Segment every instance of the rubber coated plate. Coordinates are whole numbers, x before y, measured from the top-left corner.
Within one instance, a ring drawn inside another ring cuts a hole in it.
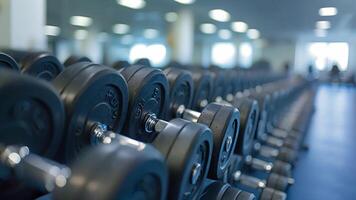
[[[213,88],[212,101],[216,101],[214,100],[218,97],[220,97],[224,98],[225,94],[225,78],[226,78],[222,72],[212,72],[213,80]]]
[[[152,67],[151,64],[150,60],[146,58],[143,58],[139,59],[133,64],[137,65],[141,65],[147,67]]]
[[[157,133],[147,133],[144,126],[144,122],[145,118],[148,113],[152,114],[156,114],[157,118],[162,118],[166,110],[169,100],[169,93],[168,82],[162,71],[157,69],[135,65],[130,67],[124,68],[120,71],[126,80],[128,84],[129,92],[129,99],[128,116],[127,121],[124,128],[124,134],[126,134],[130,137],[137,140],[145,142],[152,142],[155,137],[156,137]]]
[[[87,63],[77,63],[75,67],[66,68],[54,81],[53,84],[59,92],[64,103],[67,116],[66,134],[62,158],[66,162],[72,160],[83,147],[90,144],[90,133],[94,124],[98,122],[107,125],[108,129],[118,133],[122,130],[127,111],[127,101],[128,95],[127,86],[123,77],[117,72],[110,68],[95,64]]]
[[[200,192],[200,188],[207,175],[213,144],[212,133],[206,126],[192,123],[182,119],[174,119],[169,122],[170,124],[162,130],[153,143],[158,150],[164,154],[169,171],[170,176],[169,179],[169,186],[168,199],[172,200],[179,199],[195,199]],[[198,172],[196,178],[195,183],[192,178],[193,171]],[[195,170],[198,163],[200,166],[200,170]]]
[[[197,71],[193,73],[194,89],[194,93],[192,103],[192,109],[197,111],[201,111],[204,107],[200,103],[205,100],[205,101],[210,102],[211,97],[212,93],[213,84],[211,75],[209,72]]]
[[[164,70],[164,72],[169,82],[170,90],[170,101],[169,110],[166,115],[165,119],[169,120],[176,117],[176,112],[179,106],[183,106],[182,105],[186,108],[190,108],[193,96],[193,83],[192,76],[188,71],[180,69],[174,68],[168,68]]]
[[[210,167],[209,174],[209,178],[218,179],[222,178],[229,164],[231,155],[233,154],[238,136],[239,130],[239,112],[236,108],[229,106],[212,103],[205,107],[200,116],[197,122],[207,125],[212,131],[214,139],[214,145],[212,159],[212,163]]]
[[[109,200],[113,199],[128,200],[138,200],[142,199],[153,200],[159,199],[161,200],[165,199],[166,195],[168,179],[168,174],[161,154],[155,149],[151,145],[147,145],[128,138],[122,139],[122,137],[118,140],[122,142],[106,145],[101,145],[87,152],[76,161],[72,170],[72,176],[67,185],[62,189],[55,190],[53,194],[54,199],[96,199]],[[78,183],[78,178],[82,180]]]
[[[112,64],[112,67],[117,70],[131,66],[130,65],[130,63],[126,61],[122,60],[119,60]]]
[[[0,69],[3,68],[9,69],[17,71],[19,71],[19,67],[14,59],[8,55],[0,52]]]
[[[240,112],[240,123],[241,125],[240,132],[235,150],[235,153],[242,156],[249,155],[251,152],[256,131],[258,119],[258,105],[256,101],[248,98],[247,97],[243,97],[241,98],[235,98],[233,103],[232,104],[238,108]]]
[[[11,71],[3,69],[0,74],[0,94],[1,98],[0,111],[0,125],[3,134],[0,135],[0,142],[8,144],[28,145],[32,152],[49,157],[53,156],[57,150],[62,136],[64,121],[64,113],[63,106],[55,90],[45,83],[27,76],[21,75]]]
[[[69,59],[68,57],[64,63],[64,66],[67,67],[68,67],[76,63],[83,62],[92,62],[88,57],[82,56],[83,57],[79,56],[72,55],[71,57],[70,55]]]
[[[63,67],[56,57],[47,53],[39,52],[41,53],[30,53],[23,58],[20,63],[22,73],[26,73],[36,77],[42,79],[49,81],[53,80],[57,75],[63,71]]]

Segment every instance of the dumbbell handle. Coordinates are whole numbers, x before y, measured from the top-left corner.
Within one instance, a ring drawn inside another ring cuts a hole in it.
[[[252,166],[250,167],[256,170],[262,170],[266,172],[270,172],[272,169],[273,168],[273,164],[270,162],[265,161],[257,158],[253,158],[252,156],[247,156],[245,159],[246,164]]]
[[[39,156],[35,154],[31,154],[27,146],[7,146],[0,148],[1,165],[11,172],[18,179],[25,182],[30,186],[36,186],[36,188],[41,190],[50,191],[57,187],[64,187],[66,184],[71,172],[69,168],[65,166],[45,158]]]
[[[241,171],[236,171],[233,176],[233,180],[236,182],[249,187],[256,189],[260,188],[264,188],[266,187],[266,183],[265,181],[258,178],[242,174]]]

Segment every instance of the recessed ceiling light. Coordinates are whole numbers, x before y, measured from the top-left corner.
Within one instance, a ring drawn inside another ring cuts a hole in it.
[[[329,21],[317,21],[316,24],[316,28],[319,29],[328,29],[332,26],[331,25]]]
[[[318,37],[326,37],[327,35],[327,30],[323,29],[318,29],[314,30],[315,35]]]
[[[86,30],[76,30],[74,33],[74,35],[75,39],[79,40],[83,40],[87,38],[88,34],[88,31]]]
[[[221,22],[226,22],[230,20],[230,15],[227,11],[220,9],[216,9],[209,11],[209,16],[214,20]]]
[[[212,34],[216,32],[216,26],[214,24],[208,23],[203,23],[205,24],[201,24],[200,27],[201,32],[207,34]]]
[[[144,0],[117,0],[117,2],[118,4],[129,8],[136,9],[141,9],[145,7],[146,3]]]
[[[45,28],[45,34],[49,36],[58,36],[60,33],[60,28],[56,26],[50,25],[46,25]]]
[[[247,31],[248,30],[248,26],[245,22],[239,21],[235,21],[237,22],[233,22],[231,25],[231,29],[236,32],[243,33]]]
[[[247,36],[251,39],[258,39],[260,36],[260,32],[256,29],[249,29],[247,32]]]
[[[130,26],[126,24],[115,24],[113,27],[113,32],[117,34],[127,34],[125,33],[129,32],[130,28]]]
[[[77,26],[81,26],[86,27],[91,25],[92,23],[92,18],[83,16],[72,16],[70,19],[70,23],[73,25]]]
[[[177,2],[183,4],[191,4],[195,2],[195,0],[174,0]]]
[[[222,39],[227,40],[231,38],[232,36],[232,34],[230,30],[226,29],[221,29],[220,31],[219,29],[218,36]]]
[[[169,12],[165,14],[165,17],[166,21],[171,22],[175,22],[178,18],[178,14],[174,12]]]
[[[152,39],[158,37],[159,33],[159,31],[155,29],[149,28],[150,29],[145,29],[143,33],[143,36],[148,39]]]
[[[319,15],[322,16],[333,16],[337,15],[337,11],[338,12],[336,7],[323,7],[325,8],[320,8],[319,11]]]

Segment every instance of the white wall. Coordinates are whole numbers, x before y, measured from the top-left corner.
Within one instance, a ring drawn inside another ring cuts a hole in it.
[[[278,71],[283,71],[283,68],[286,62],[289,62],[291,68],[292,68],[294,63],[295,57],[295,44],[294,42],[290,42],[284,41],[286,42],[268,42],[262,47],[261,52],[260,58],[263,59],[267,59],[271,64],[273,68],[274,69]]]

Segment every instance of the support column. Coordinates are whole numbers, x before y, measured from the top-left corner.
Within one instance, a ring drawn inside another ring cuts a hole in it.
[[[181,10],[178,14],[178,20],[174,23],[172,27],[173,31],[172,34],[173,38],[172,47],[173,59],[183,64],[191,64],[193,60],[194,42],[194,18],[193,14],[191,10],[185,9],[186,10]]]
[[[0,0],[0,46],[6,48],[18,49],[23,50],[33,49],[40,50],[47,50],[47,40],[44,29],[46,21],[46,0]]]

